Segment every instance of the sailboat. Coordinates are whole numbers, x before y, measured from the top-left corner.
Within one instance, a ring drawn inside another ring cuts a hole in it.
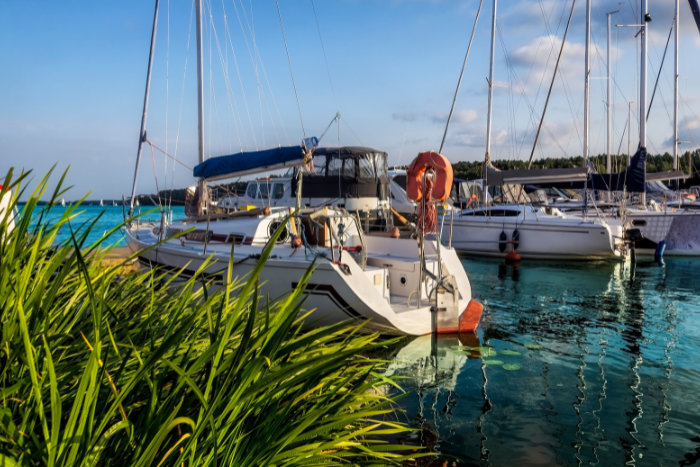
[[[104,206],[103,201],[101,198],[99,205],[102,206],[100,207]]]
[[[637,152],[631,159],[627,168],[622,173],[591,174],[588,187],[604,192],[624,192],[628,195],[636,194],[641,201],[636,205],[618,206],[612,211],[597,211],[591,215],[606,219],[609,224],[618,226],[626,231],[637,230],[639,239],[635,243],[636,254],[645,255],[700,256],[700,212],[676,206],[661,199],[657,200],[647,198],[648,183],[657,183],[662,180],[675,180],[687,178],[678,168],[678,147],[680,143],[678,135],[678,62],[680,11],[680,1],[676,0],[674,25],[675,39],[675,51],[673,141],[673,171],[662,173],[646,173],[645,164],[646,158],[647,118],[640,118],[639,127],[640,142]],[[647,0],[642,0],[642,16],[646,19],[643,25],[632,25],[641,28],[639,35],[641,41],[639,115],[648,115],[647,98],[647,26],[651,19],[647,12]],[[690,0],[690,6],[700,31],[700,10],[696,0]],[[610,150],[608,145],[608,171],[610,172]],[[586,216],[583,212],[571,212],[572,215]],[[608,129],[610,117],[608,112]],[[585,129],[584,136],[588,136]]]
[[[65,207],[65,199],[63,198],[61,198],[61,206],[64,207]]]
[[[192,172],[199,185],[193,191],[187,219],[169,224],[164,214],[159,224],[130,223],[124,232],[129,248],[137,254],[141,265],[176,271],[184,278],[192,276],[208,261],[203,277],[220,286],[226,279],[231,258],[232,277],[243,277],[251,272],[259,258],[268,250],[270,255],[261,273],[260,290],[272,298],[283,296],[298,286],[307,270],[313,265],[315,269],[309,283],[305,308],[314,310],[309,319],[317,325],[327,325],[349,321],[366,324],[364,329],[390,334],[421,335],[431,333],[474,332],[480,318],[482,306],[472,300],[469,279],[454,249],[440,244],[433,235],[417,240],[365,234],[357,216],[343,209],[325,207],[304,209],[300,205],[303,177],[298,178],[296,212],[288,207],[274,207],[214,215],[208,202],[206,182],[297,166],[299,175],[310,161],[319,141],[314,138],[305,138],[300,145],[203,159],[203,124],[202,1],[195,0],[197,45],[198,163]],[[149,87],[147,83],[136,164],[137,174],[145,132]],[[147,79],[149,84],[156,36],[154,21]],[[136,200],[136,175],[130,203],[132,213]],[[343,163],[364,164],[370,161],[352,158]],[[164,240],[160,246],[143,252]]]
[[[540,206],[528,205],[521,186],[515,185],[526,181],[509,179],[506,174],[492,168],[490,156],[491,131],[493,103],[494,57],[496,29],[497,0],[494,0],[492,21],[486,143],[484,170],[485,179],[480,181],[480,189],[483,194],[481,202],[476,205],[460,211],[454,220],[452,244],[460,251],[473,254],[502,257],[509,252],[515,252],[523,258],[544,259],[564,259],[597,260],[618,258],[621,254],[621,227],[617,228],[600,219],[567,216],[559,210]],[[586,177],[586,171],[571,175]],[[548,174],[543,172],[542,177],[546,178]],[[493,196],[488,190],[492,186]],[[494,204],[496,197],[500,203]]]

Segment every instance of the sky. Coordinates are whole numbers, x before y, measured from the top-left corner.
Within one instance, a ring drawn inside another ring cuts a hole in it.
[[[204,157],[296,144],[305,136],[321,136],[337,112],[342,118],[325,133],[321,145],[364,145],[388,152],[390,164],[407,164],[421,151],[439,149],[480,0],[279,0],[279,13],[275,0],[204,0]],[[0,177],[12,167],[42,176],[55,165],[58,172],[69,168],[67,179],[74,199],[90,192],[90,198],[118,199],[132,190],[155,2],[126,0],[120,2],[0,0]],[[571,6],[571,0],[501,0],[498,4],[491,158],[527,160],[530,155]],[[157,149],[144,145],[136,192],[193,185],[191,169],[197,162],[196,61],[193,0],[160,0],[155,52],[147,121],[147,137]],[[639,0],[592,0],[590,135],[591,155],[606,152],[606,13],[621,9],[611,16],[612,153],[627,153],[628,109],[632,100],[632,151],[638,144],[639,56],[637,28],[614,25],[639,23]],[[585,0],[577,0],[535,158],[576,156],[582,154],[585,22]],[[483,160],[485,148],[492,0],[484,0],[452,121],[442,153],[453,162]],[[700,71],[700,37],[686,0],[680,1],[680,137],[682,150],[700,147],[700,92],[692,80]],[[648,148],[651,153],[671,152],[673,143],[673,43],[672,39],[648,120]],[[649,0],[649,98],[652,92],[674,15],[674,0]],[[181,161],[175,164],[161,150]]]

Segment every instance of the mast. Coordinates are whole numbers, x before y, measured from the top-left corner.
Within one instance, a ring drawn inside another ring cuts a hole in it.
[[[204,146],[203,123],[203,49],[202,12],[202,0],[195,0],[196,20],[196,35],[197,57],[197,82],[198,134],[198,163],[204,163]],[[206,183],[203,178],[198,181],[200,196],[200,208],[206,208]]]
[[[628,122],[627,131],[628,135],[627,162],[627,166],[629,166],[631,157],[631,122],[631,110],[633,102],[631,101],[630,100],[628,107]]]
[[[584,168],[588,169],[589,145],[589,111],[590,89],[590,39],[591,7],[591,0],[586,0],[586,22],[585,45],[585,74],[584,97],[584,118],[583,141],[583,162]],[[584,205],[583,212],[584,218],[587,218],[588,196],[588,187],[587,182],[584,185],[583,198],[584,196]]]
[[[584,108],[583,151],[583,155],[584,167],[588,167],[589,145],[589,109],[590,87],[589,83],[590,77],[590,32],[591,10],[591,0],[586,0],[586,22],[585,45],[585,75],[584,98]]]
[[[639,118],[640,122],[639,131],[639,148],[646,148],[646,136],[647,122],[646,123],[647,108],[647,35],[648,22],[652,21],[648,13],[647,0],[641,0],[641,12],[643,16],[642,20],[641,39],[641,51],[640,74],[640,89]]]
[[[137,153],[134,177],[130,202],[130,214],[133,212],[138,174],[143,144],[146,140],[146,130],[147,114],[151,80],[154,51],[156,41],[157,21],[159,5],[159,0],[156,0],[151,40],[147,73],[147,80],[145,90],[143,110]]]
[[[606,65],[607,71],[607,88],[606,111],[606,152],[607,156],[606,163],[606,168],[608,174],[612,173],[611,164],[611,138],[612,134],[611,119],[611,75],[610,66],[611,58],[610,60],[611,50],[611,15],[618,13],[620,9],[606,14],[607,18],[607,61]]]
[[[673,150],[673,169],[678,171],[678,148],[679,144],[678,125],[678,100],[679,92],[678,88],[679,80],[679,27],[680,23],[679,18],[679,0],[675,0],[675,56],[674,67],[675,71],[674,78],[674,130],[673,143],[674,141]]]
[[[492,24],[491,39],[490,62],[488,85],[489,85],[488,96],[487,124],[484,174],[485,184],[484,203],[488,203],[488,166],[490,163],[490,152],[492,119],[493,97],[494,58],[495,49],[497,8],[497,0],[493,0]]]

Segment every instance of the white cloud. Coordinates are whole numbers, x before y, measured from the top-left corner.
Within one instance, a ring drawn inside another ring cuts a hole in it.
[[[474,110],[459,110],[454,112],[452,118],[452,122],[462,124],[470,123],[476,120],[479,114]],[[445,123],[450,113],[437,113],[431,116],[431,121],[434,123]]]

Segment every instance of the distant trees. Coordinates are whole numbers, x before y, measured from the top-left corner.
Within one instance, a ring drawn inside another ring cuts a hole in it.
[[[700,150],[687,151],[680,157],[679,169],[688,174],[692,173],[692,177],[689,183],[693,185],[700,184]],[[583,158],[579,156],[568,158],[546,158],[533,161],[532,168],[570,168],[583,166]],[[483,162],[479,161],[470,162],[462,161],[453,164],[454,178],[471,179],[482,178]],[[662,172],[673,170],[673,156],[667,152],[662,155],[648,155],[646,165],[648,173]],[[527,169],[527,160],[496,160],[492,162],[495,167],[502,170]],[[618,172],[623,170],[627,163],[627,154],[617,155],[612,156],[611,164],[613,172]],[[591,157],[590,161],[593,167],[600,173],[606,173],[606,154]],[[689,166],[689,159],[692,169]]]

